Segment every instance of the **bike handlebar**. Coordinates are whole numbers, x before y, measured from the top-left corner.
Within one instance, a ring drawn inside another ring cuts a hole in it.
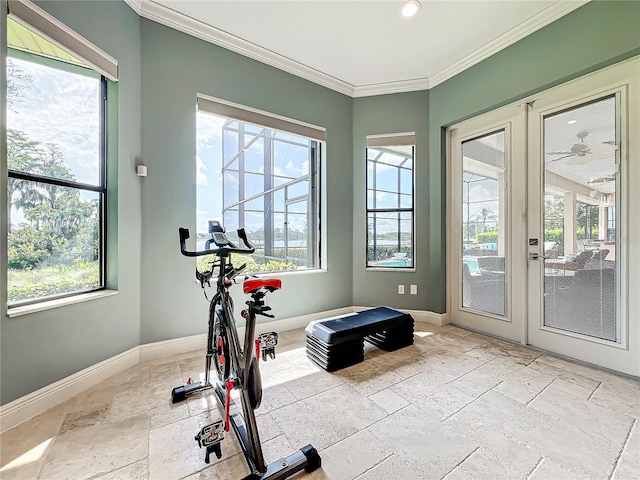
[[[224,252],[229,253],[240,253],[251,254],[255,252],[255,247],[248,241],[244,228],[238,229],[237,231],[238,237],[242,240],[246,247],[247,248],[238,247],[229,241],[225,246],[212,249],[208,248],[214,240],[208,240],[206,244],[207,249],[200,251],[187,251],[186,240],[190,237],[189,230],[185,228],[179,228],[180,246],[181,253],[185,256],[192,257],[202,256],[211,254],[218,255]]]

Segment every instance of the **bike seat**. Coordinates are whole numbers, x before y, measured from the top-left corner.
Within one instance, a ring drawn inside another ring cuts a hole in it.
[[[266,278],[261,278],[253,276],[246,276],[243,283],[243,292],[247,294],[253,293],[264,287],[267,291],[272,292],[281,288],[282,283],[280,279]]]

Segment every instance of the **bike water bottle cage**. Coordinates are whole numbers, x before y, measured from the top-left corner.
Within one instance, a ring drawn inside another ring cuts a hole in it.
[[[281,283],[282,283],[280,279],[261,278],[255,276],[247,275],[244,280],[243,285],[243,292],[246,294],[252,294],[256,293],[260,291],[260,289],[264,289],[264,293],[268,292],[272,292],[281,288]]]

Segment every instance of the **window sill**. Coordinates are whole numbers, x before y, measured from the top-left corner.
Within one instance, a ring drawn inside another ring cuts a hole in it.
[[[409,268],[387,267],[366,267],[365,271],[370,271],[377,272],[375,271],[385,272],[408,273],[415,273],[416,269],[414,268]]]
[[[259,277],[264,276],[270,277],[271,276],[275,276],[280,277],[304,275],[313,274],[322,274],[327,273],[327,269],[317,268],[309,268],[311,269],[293,270],[284,271],[264,272],[256,272],[251,274]]]
[[[7,311],[7,317],[11,318],[38,312],[66,306],[105,297],[116,295],[119,292],[116,290],[99,290],[101,291],[92,292],[53,300],[39,303],[9,308]]]

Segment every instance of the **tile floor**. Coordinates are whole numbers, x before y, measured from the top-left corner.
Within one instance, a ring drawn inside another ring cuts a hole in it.
[[[390,354],[368,347],[365,362],[331,374],[320,370],[305,357],[304,330],[281,333],[277,359],[261,363],[264,391],[262,405],[257,411],[265,458],[271,462],[311,442],[320,452],[324,467],[310,475],[302,472],[296,479],[588,479],[631,479],[640,477],[640,387],[638,382],[492,339],[451,326],[439,327],[416,323],[415,345]],[[137,365],[1,435],[0,477],[4,479],[239,479],[248,473],[232,433],[223,442],[223,458],[206,465],[204,455],[193,439],[200,427],[222,416],[213,392],[173,406],[170,401],[170,389],[203,372],[203,353],[193,352]]]

